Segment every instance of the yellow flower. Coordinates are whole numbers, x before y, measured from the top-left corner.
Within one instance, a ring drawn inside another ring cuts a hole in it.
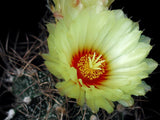
[[[68,24],[71,20],[71,18],[73,19],[78,15],[80,11],[88,7],[89,6],[96,7],[98,9],[106,9],[111,5],[114,0],[53,0],[54,4],[55,2],[55,7],[51,6],[51,9],[53,13],[55,18],[59,20],[60,19],[66,19],[66,20]]]
[[[110,114],[113,110],[114,106],[113,102],[116,101],[125,106],[129,106],[133,105],[134,101],[131,95],[139,96],[140,95],[146,95],[144,94],[152,88],[141,79],[147,78],[150,73],[157,67],[157,63],[153,60],[149,58],[146,58],[150,51],[152,47],[149,42],[150,42],[150,38],[140,34],[143,32],[139,30],[138,23],[135,23],[128,19],[121,10],[103,10],[97,11],[97,9],[93,7],[87,7],[80,12],[68,26],[67,22],[62,18],[56,25],[52,24],[53,23],[48,24],[48,30],[50,34],[48,40],[49,54],[43,54],[43,58],[46,60],[45,64],[50,72],[58,78],[65,80],[56,84],[56,87],[59,91],[61,95],[65,95],[71,98],[75,98],[78,104],[82,106],[86,103],[89,108],[94,112],[96,112],[101,108],[105,109]]]

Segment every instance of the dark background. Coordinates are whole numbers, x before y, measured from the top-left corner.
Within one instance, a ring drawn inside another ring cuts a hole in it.
[[[39,25],[44,17],[47,9],[46,6],[46,0],[5,0],[0,2],[0,40],[3,46],[5,45],[7,36],[9,35],[9,46],[13,47],[15,42],[15,39],[18,32],[19,34],[18,42],[20,42],[26,39],[26,34],[38,36],[41,31],[42,31]],[[149,56],[158,62],[160,62],[160,41],[159,43],[160,28],[159,6],[159,2],[156,0],[151,0],[153,1],[147,0],[114,0],[116,1],[112,4],[111,9],[123,9],[124,13],[130,18],[134,21],[137,22],[138,20],[140,27],[140,29],[144,31],[143,34],[152,38],[151,44],[153,45],[153,48]],[[146,116],[146,120],[160,120],[160,96],[160,70],[158,67],[150,76],[150,78],[146,79],[146,82],[152,87],[152,91],[148,93],[147,93],[146,97],[149,102],[142,102],[141,104],[144,109],[145,114]],[[13,100],[9,100],[10,98],[10,94],[8,94],[4,96],[0,96],[0,110],[2,109],[2,105],[7,104]],[[4,71],[4,70],[0,68],[0,72],[1,76]],[[0,64],[4,66],[5,66],[1,59],[0,60]],[[1,86],[0,90],[1,94],[4,89],[3,90]],[[0,119],[2,119],[2,116],[0,116]]]

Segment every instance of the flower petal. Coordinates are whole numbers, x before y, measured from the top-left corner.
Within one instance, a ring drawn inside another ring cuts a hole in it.
[[[109,113],[113,112],[113,108],[114,106],[112,102],[107,100],[103,95],[102,97],[102,91],[100,90],[98,90],[93,86],[92,85],[90,89],[89,87],[86,91],[86,102],[87,104],[95,114],[99,109],[99,107],[103,108],[104,109]],[[97,98],[99,99],[96,99]]]
[[[158,64],[157,62],[152,59],[148,59],[150,58],[146,59],[145,61],[148,65],[148,69],[144,71],[147,72],[149,75],[151,73],[157,68]]]
[[[117,101],[119,102],[119,103],[126,107],[132,106],[134,103],[134,101],[132,97],[128,95],[126,95],[125,99]]]
[[[84,97],[84,91],[80,88],[79,84],[75,82],[70,80],[71,81],[68,81],[60,82],[56,84],[56,88],[60,91],[60,93],[62,96],[65,95],[69,97],[77,99],[77,103],[80,105],[83,105],[84,103],[85,98]]]
[[[151,87],[148,85],[147,85],[143,80],[142,83],[138,85],[135,89],[133,89],[130,93],[137,96],[141,95],[145,95],[146,92],[151,91]]]
[[[110,74],[112,75],[110,76],[121,75],[130,75],[134,76],[132,75],[137,75],[142,72],[148,69],[148,64],[147,66],[146,62],[142,62],[142,63],[132,66],[128,67],[122,67],[124,68],[120,67],[122,68],[113,69]]]
[[[110,66],[111,64],[112,68],[116,69],[115,68],[127,67],[135,65],[141,62],[142,62],[149,53],[152,47],[153,46],[148,45],[150,44],[143,43],[139,43],[135,49],[128,53],[122,55],[116,59],[112,61],[111,60]]]
[[[77,80],[77,73],[76,69],[72,68],[66,64],[53,62],[47,61],[45,61],[45,65],[46,65],[49,71],[52,71],[50,72],[56,76],[61,79],[64,78],[66,80]],[[63,74],[60,73],[63,72]]]

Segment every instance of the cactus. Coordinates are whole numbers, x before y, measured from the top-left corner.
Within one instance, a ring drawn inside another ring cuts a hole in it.
[[[14,116],[13,120],[123,120],[127,117],[139,119],[144,117],[143,108],[139,107],[138,100],[132,107],[126,108],[117,103],[115,103],[117,107],[112,114],[108,114],[107,112],[102,109],[100,109],[98,113],[94,113],[85,105],[81,107],[77,105],[76,100],[68,98],[69,97],[60,96],[56,88],[55,89],[55,84],[61,80],[52,75],[48,71],[43,64],[43,60],[39,58],[41,58],[40,52],[44,53],[47,49],[46,40],[47,36],[46,31],[45,29],[42,34],[39,38],[32,36],[34,39],[34,43],[30,46],[31,42],[27,42],[25,45],[26,50],[22,51],[20,56],[16,51],[12,49],[6,52],[2,51],[3,55],[7,60],[7,64],[10,68],[7,73],[8,79],[6,79],[5,83],[11,82],[12,84],[10,90],[16,98],[16,102],[12,106],[15,112],[15,116]],[[37,61],[41,61],[39,65],[35,65]],[[24,46],[19,46],[19,48],[24,48]],[[134,97],[137,99],[142,99],[139,97]],[[48,10],[46,13],[49,14]],[[52,18],[48,18],[50,19],[55,20]]]

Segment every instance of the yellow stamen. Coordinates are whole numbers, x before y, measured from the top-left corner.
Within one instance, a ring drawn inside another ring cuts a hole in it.
[[[86,55],[81,57],[77,65],[78,68],[82,76],[85,78],[92,80],[97,78],[105,72],[104,66],[106,65],[105,62],[105,60],[100,57],[103,55],[98,55],[100,56],[96,57],[96,53],[94,51],[94,54],[86,54]]]

